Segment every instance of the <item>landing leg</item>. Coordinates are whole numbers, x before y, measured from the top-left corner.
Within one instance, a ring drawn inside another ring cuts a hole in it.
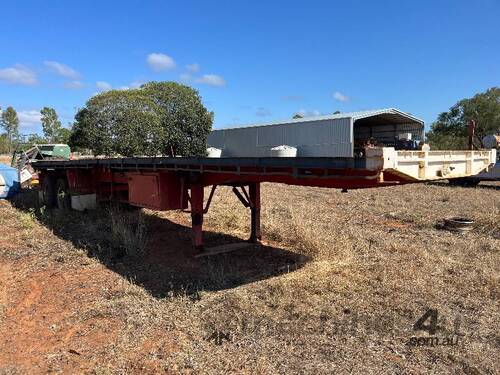
[[[254,243],[258,243],[261,239],[260,213],[261,208],[260,203],[260,183],[249,183],[249,193],[251,213],[251,233],[249,241]]]
[[[203,185],[199,184],[192,184],[191,187],[191,206],[192,228],[193,237],[192,240],[194,248],[199,251],[204,251],[203,232],[203,228],[202,230],[203,222],[203,198],[204,190]]]

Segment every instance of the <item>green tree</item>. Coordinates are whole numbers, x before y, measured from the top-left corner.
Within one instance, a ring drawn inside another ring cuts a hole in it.
[[[58,136],[59,132],[62,127],[61,123],[58,118],[58,116],[54,108],[47,107],[43,107],[41,111],[40,110],[42,126],[44,135],[50,143],[55,142]]]
[[[1,134],[0,137],[0,154],[5,154],[10,153],[10,144],[7,138],[7,135],[5,134]]]
[[[182,156],[205,155],[207,138],[212,126],[213,116],[203,105],[197,91],[187,86],[172,82],[150,82],[138,89],[128,90],[111,90],[92,97],[76,115],[69,141],[71,149],[90,149],[95,154],[132,156],[139,155],[159,155]]]
[[[296,119],[300,119],[304,117],[300,114],[298,113],[297,113],[291,118]]]
[[[0,124],[4,130],[5,130],[8,144],[8,151],[11,152],[14,141],[18,139],[19,135],[19,121],[17,113],[13,107],[9,106],[6,110],[2,111],[0,118]]]
[[[75,116],[75,122],[72,124],[70,138],[69,136],[68,144],[72,150],[79,151],[92,149],[91,144],[91,139],[90,134],[94,125],[90,122],[90,117],[86,108],[81,108],[83,109],[79,109]]]
[[[152,155],[158,154],[162,146],[161,108],[141,90],[111,90],[92,97],[76,115],[69,142],[70,147],[74,149],[91,149],[95,155],[113,155],[117,154],[125,156]]]
[[[207,139],[212,127],[213,119],[213,113],[208,111],[204,106],[197,91],[188,86],[172,82],[150,82],[141,86],[139,90],[154,101],[161,109],[160,114],[162,130],[162,146],[160,149],[161,154],[173,156],[177,155],[188,156],[206,156]]]
[[[26,143],[28,146],[29,147],[35,144],[43,144],[47,143],[47,140],[43,137],[37,134],[33,134],[35,133],[31,134],[28,134],[27,136]]]
[[[69,143],[69,141],[71,134],[71,130],[67,128],[63,127],[61,127],[58,132],[56,139],[56,142],[65,144]]]
[[[471,98],[461,100],[451,107],[448,112],[444,112],[439,115],[436,121],[432,124],[431,129],[427,134],[428,140],[432,147],[438,149],[465,149],[468,144],[468,122],[473,119],[476,123],[476,144],[482,147],[481,139],[488,134],[500,134],[500,87],[493,87],[482,93],[477,94]]]

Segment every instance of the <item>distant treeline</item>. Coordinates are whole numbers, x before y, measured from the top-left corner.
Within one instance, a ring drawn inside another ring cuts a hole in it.
[[[0,109],[0,125],[4,133],[0,135],[0,153],[11,153],[14,149],[25,148],[29,147],[34,144],[49,143],[67,143],[71,134],[71,130],[62,126],[55,109],[49,107],[45,107],[39,112],[43,130],[43,136],[36,134],[21,134],[19,127],[20,123],[17,112],[11,105],[4,110]]]
[[[482,148],[483,146],[481,141],[484,136],[492,134],[500,134],[500,87],[494,87],[467,99],[463,99],[459,101],[446,112],[441,113],[436,121],[431,125],[431,129],[427,134],[428,141],[433,149],[465,149],[468,145],[468,124],[470,120],[476,121],[476,126],[474,143],[477,148]]]

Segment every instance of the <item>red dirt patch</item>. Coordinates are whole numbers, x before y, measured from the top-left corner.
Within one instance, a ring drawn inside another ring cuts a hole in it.
[[[401,221],[391,220],[390,220],[383,222],[383,224],[386,227],[392,228],[396,229],[407,228],[410,226],[409,224]]]
[[[73,273],[59,273],[53,269],[31,275],[28,280],[21,280],[10,270],[10,266],[4,264],[1,268],[0,282],[3,292],[0,296],[0,300],[5,305],[3,322],[0,332],[0,366],[14,366],[28,370],[37,369],[44,372],[57,368],[66,371],[70,369],[88,370],[92,368],[94,356],[103,351],[115,340],[121,323],[115,319],[101,317],[78,321],[78,313],[82,303],[90,303],[98,291],[98,279],[104,280],[109,272],[97,273],[92,270],[83,270]],[[79,291],[78,297],[75,296],[75,290]]]

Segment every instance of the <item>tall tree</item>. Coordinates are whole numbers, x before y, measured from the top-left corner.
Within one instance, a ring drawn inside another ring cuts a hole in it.
[[[158,105],[161,110],[160,116],[162,131],[162,142],[163,146],[160,151],[161,154],[173,156],[179,155],[186,156],[206,156],[207,139],[212,127],[213,119],[213,112],[209,112],[203,104],[198,92],[191,87],[174,82],[156,82],[152,81],[141,86],[140,91]]]
[[[71,133],[68,142],[68,144],[72,150],[92,150],[92,146],[91,135],[94,124],[90,121],[89,110],[85,107],[78,110],[75,116],[75,121],[71,127]]]
[[[9,153],[12,149],[13,141],[19,137],[19,121],[17,113],[13,107],[9,106],[6,110],[2,111],[0,118],[0,124],[6,133],[9,150]]]
[[[38,134],[32,133],[33,134],[28,134],[26,137],[26,144],[27,142],[28,146],[31,146],[35,144],[43,144],[47,143],[47,140],[43,137]]]
[[[74,149],[91,149],[95,155],[112,155],[135,156],[144,155],[153,156],[159,154],[163,144],[160,114],[162,109],[140,90],[111,90],[92,97],[76,115],[69,142],[70,147]]]
[[[481,139],[485,136],[491,134],[500,134],[500,87],[493,87],[482,93],[477,94],[471,98],[461,100],[451,107],[449,111],[441,113],[438,117],[437,121],[432,124],[431,129],[426,135],[432,147],[439,149],[459,149],[467,147],[467,132],[468,122],[473,119],[476,123],[476,132],[477,138],[475,142],[478,146],[482,146]]]
[[[132,156],[147,155],[180,155],[185,156],[206,155],[207,138],[212,126],[213,114],[204,107],[197,91],[187,86],[172,82],[149,82],[138,89],[124,90],[111,90],[92,97],[76,115],[69,143],[73,149],[90,149],[96,154]]]
[[[10,153],[10,143],[8,142],[7,135],[5,134],[1,134],[0,137],[0,154],[5,154]]]
[[[62,126],[60,120],[59,122],[58,116],[54,108],[47,107],[43,107],[41,111],[40,110],[42,126],[44,135],[50,143],[56,141]]]
[[[71,135],[71,130],[67,128],[63,127],[61,127],[58,132],[56,139],[56,142],[66,144],[68,143]]]

